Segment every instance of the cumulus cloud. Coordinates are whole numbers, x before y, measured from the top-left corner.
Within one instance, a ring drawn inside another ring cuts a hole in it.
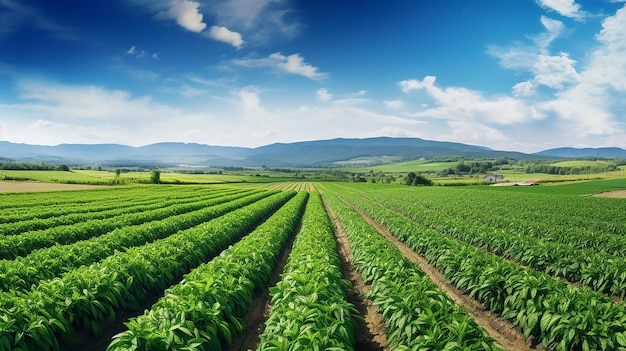
[[[535,0],[542,8],[552,10],[557,12],[561,15],[567,17],[573,18],[578,20],[582,20],[585,16],[585,12],[581,10],[581,6],[574,1],[576,0]]]
[[[270,58],[275,60],[277,62],[277,66],[286,72],[294,74],[299,75],[312,79],[319,79],[324,78],[324,74],[319,72],[317,67],[311,65],[305,62],[303,57],[296,53],[288,56],[283,55],[279,52],[270,55]]]
[[[215,0],[207,4],[207,11],[216,18],[216,22],[220,25],[230,28],[237,28],[245,31],[246,38],[250,38],[256,43],[262,43],[278,35],[293,37],[299,33],[301,27],[297,20],[288,18],[291,12],[289,2],[281,0],[257,0],[253,1],[245,0]]]
[[[513,86],[512,91],[514,96],[521,97],[528,97],[534,95],[536,92],[536,88],[535,84],[531,81],[527,81],[523,82],[520,82]]]
[[[175,19],[178,25],[190,31],[198,33],[202,32],[206,28],[206,24],[203,21],[203,16],[199,11],[200,4],[198,2],[186,0],[175,0],[169,3],[169,8],[159,15],[165,18]]]
[[[412,79],[402,81],[398,83],[403,92],[409,93],[414,90],[421,90],[434,100],[437,106],[415,113],[411,116],[437,118],[451,120],[465,120],[469,119],[486,121],[493,124],[506,125],[526,122],[532,120],[540,119],[544,117],[534,106],[527,105],[524,101],[507,96],[485,97],[479,92],[460,87],[450,87],[443,89],[435,85],[436,77],[428,76],[421,80]]]
[[[575,83],[580,81],[580,77],[574,68],[575,60],[570,59],[568,54],[562,52],[557,56],[539,55],[532,69],[535,76],[535,82],[555,89],[562,89],[564,83]]]
[[[253,58],[234,60],[234,64],[246,67],[272,67],[287,73],[298,75],[314,80],[322,79],[326,77],[326,73],[319,72],[318,68],[305,62],[304,58],[298,53],[286,56],[279,52],[270,55],[266,58]]]
[[[564,145],[580,145],[584,143],[591,145],[622,145],[625,136],[623,114],[626,109],[626,103],[623,98],[626,91],[626,5],[602,21],[602,28],[596,36],[597,44],[586,54],[584,62],[580,65],[567,53],[550,54],[549,45],[563,30],[562,23],[543,17],[542,21],[547,32],[534,38],[532,45],[515,45],[510,48],[491,48],[490,53],[499,58],[502,66],[529,74],[531,78],[513,85],[510,96],[488,96],[480,92],[461,87],[438,87],[434,76],[401,81],[397,84],[406,93],[420,92],[432,100],[432,105],[427,105],[408,115],[423,118],[430,118],[446,121],[450,131],[438,135],[450,139],[471,142],[483,140],[493,140],[492,145],[499,143],[506,144],[509,132],[526,133],[528,142],[536,144],[535,148],[545,145],[545,138],[561,140]]]
[[[626,6],[616,12],[614,16],[607,17],[602,24],[602,29],[596,37],[600,45],[595,51],[591,52],[589,61],[578,76],[577,83],[558,93],[555,98],[543,104],[543,108],[556,114],[558,118],[569,122],[566,126],[573,132],[583,136],[592,135],[598,135],[609,136],[623,133],[623,121],[619,121],[621,114],[614,111],[626,111],[626,104],[622,98],[626,92]]]
[[[215,40],[227,43],[237,48],[239,48],[243,45],[244,41],[243,42],[242,37],[239,33],[231,31],[228,28],[219,26],[212,26],[209,31],[207,35],[211,38]]]

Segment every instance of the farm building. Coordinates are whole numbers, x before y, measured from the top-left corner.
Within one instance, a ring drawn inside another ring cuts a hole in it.
[[[485,181],[489,183],[496,183],[504,178],[502,174],[487,173],[483,178],[484,180]]]
[[[517,182],[505,182],[494,184],[491,185],[495,186],[524,186],[539,185],[539,180],[525,180],[527,181]]]

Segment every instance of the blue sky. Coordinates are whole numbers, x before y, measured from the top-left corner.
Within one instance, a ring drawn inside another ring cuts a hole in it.
[[[326,0],[304,1],[272,0],[93,0],[0,0],[0,140],[23,143],[53,145],[64,143],[117,143],[138,146],[164,141],[196,142],[205,144],[254,147],[274,143],[343,137],[358,138],[379,136],[410,137],[475,144],[502,150],[533,152],[555,147],[626,147],[626,2],[607,0],[489,0],[473,1],[451,0]]]

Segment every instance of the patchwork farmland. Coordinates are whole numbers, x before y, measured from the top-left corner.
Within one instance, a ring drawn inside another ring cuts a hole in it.
[[[624,179],[544,187],[413,187],[385,184],[299,182],[259,186],[199,185],[161,185],[99,188],[87,190],[0,193],[0,350],[496,350],[626,350],[626,200],[582,195],[626,187]]]

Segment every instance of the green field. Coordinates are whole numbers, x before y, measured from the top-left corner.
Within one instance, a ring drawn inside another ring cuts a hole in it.
[[[570,160],[566,161],[562,161],[553,163],[551,163],[552,166],[563,167],[578,167],[582,168],[585,167],[604,166],[608,165],[612,162],[611,161],[603,160]]]
[[[425,160],[413,160],[411,161],[396,162],[377,166],[356,168],[341,168],[342,171],[359,173],[372,171],[376,172],[395,173],[404,173],[412,171],[415,172],[427,172],[425,171],[439,172],[448,168],[455,168],[458,162],[433,162]]]
[[[0,180],[11,179],[36,181],[40,182],[63,183],[90,184],[121,184],[149,182],[151,175],[149,171],[143,172],[134,171],[128,172],[122,172],[118,177],[114,171],[78,170],[68,171],[11,170],[0,170]],[[162,182],[167,183],[221,184],[222,183],[263,183],[291,179],[291,177],[286,177],[283,173],[275,172],[247,172],[219,174],[193,174],[165,171],[161,171],[160,176]]]
[[[419,345],[424,349],[443,349],[453,344],[471,350],[519,350],[515,341],[530,336],[546,350],[622,350],[626,345],[626,303],[626,199],[581,196],[626,189],[625,178],[576,182],[551,186],[519,187],[459,186],[410,187],[405,185],[340,182],[311,183],[296,181],[240,186],[217,184],[174,185],[158,184],[100,187],[94,190],[0,193],[0,350],[126,350],[137,346],[138,350],[175,349],[222,350],[247,330],[249,310],[271,310],[257,350],[272,349],[273,345],[313,345],[306,348],[361,350],[358,324],[364,317],[344,290],[356,283],[341,274],[348,256],[336,244],[342,241],[353,254],[352,267],[372,289],[355,291],[379,308],[389,346],[402,350]],[[473,299],[481,303],[490,311],[489,317],[508,321],[515,327],[505,333],[483,329],[485,321],[472,318]],[[253,297],[270,290],[272,305],[253,307]],[[65,172],[86,178],[107,179],[108,172]],[[459,290],[453,290],[433,275],[435,271]],[[415,257],[425,260],[430,268],[424,272]],[[269,289],[271,276],[280,277],[275,288]],[[298,332],[301,328],[317,331],[312,334]],[[251,334],[263,328],[252,326]],[[113,329],[124,331],[114,337]]]

